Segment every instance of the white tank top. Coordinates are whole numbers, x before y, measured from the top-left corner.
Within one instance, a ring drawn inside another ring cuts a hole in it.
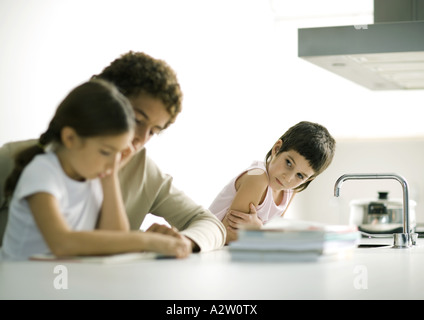
[[[254,161],[251,166],[235,177],[222,189],[208,209],[222,221],[231,205],[235,196],[237,191],[235,185],[236,180],[243,174],[250,170],[257,169],[263,170],[268,176],[264,161]],[[294,190],[284,190],[283,199],[279,205],[275,204],[272,194],[272,190],[268,185],[265,198],[261,204],[256,208],[258,216],[264,224],[275,216],[281,216],[287,207],[294,193]]]

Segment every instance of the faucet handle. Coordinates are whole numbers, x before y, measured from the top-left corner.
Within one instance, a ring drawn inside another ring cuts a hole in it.
[[[417,245],[418,233],[410,233],[411,241],[412,245]]]

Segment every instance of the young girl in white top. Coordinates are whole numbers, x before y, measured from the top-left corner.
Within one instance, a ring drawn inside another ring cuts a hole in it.
[[[128,100],[111,84],[100,80],[93,80],[83,84],[72,90],[59,106],[46,132],[41,135],[38,144],[27,148],[16,156],[14,170],[7,180],[5,188],[6,196],[12,196],[2,250],[3,259],[15,260],[28,259],[33,255],[51,253],[58,257],[82,255],[95,255],[142,251],[152,251],[184,258],[190,251],[190,244],[186,240],[151,232],[129,231],[129,224],[122,200],[117,172],[125,157],[131,150],[130,143],[133,135],[135,123],[134,113]]]
[[[265,157],[265,162],[256,161],[249,167],[230,181],[217,196],[209,208],[223,223],[227,229],[227,235],[226,244],[237,239],[237,229],[242,228],[259,228],[271,218],[284,215],[295,194],[307,188],[310,182],[314,179],[329,166],[333,158],[335,149],[335,141],[326,128],[318,124],[304,121],[290,128],[274,145]]]

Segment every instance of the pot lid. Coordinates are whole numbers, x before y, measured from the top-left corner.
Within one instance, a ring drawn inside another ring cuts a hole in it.
[[[371,203],[383,202],[389,206],[403,206],[403,199],[401,198],[395,198],[387,200],[379,200],[375,198],[364,198],[362,199],[355,199],[350,201],[349,204],[351,206],[357,206],[368,205]],[[409,206],[411,207],[415,207],[416,205],[416,201],[409,199]]]

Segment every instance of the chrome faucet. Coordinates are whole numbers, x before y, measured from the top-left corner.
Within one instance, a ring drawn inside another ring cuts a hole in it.
[[[334,196],[339,197],[341,185],[348,180],[358,180],[381,179],[393,179],[398,181],[402,185],[403,193],[403,233],[393,233],[394,243],[393,247],[398,248],[402,248],[409,247],[416,242],[416,234],[412,233],[410,228],[409,211],[409,195],[408,184],[405,178],[399,175],[395,174],[346,174],[339,177],[335,184],[334,191]]]

